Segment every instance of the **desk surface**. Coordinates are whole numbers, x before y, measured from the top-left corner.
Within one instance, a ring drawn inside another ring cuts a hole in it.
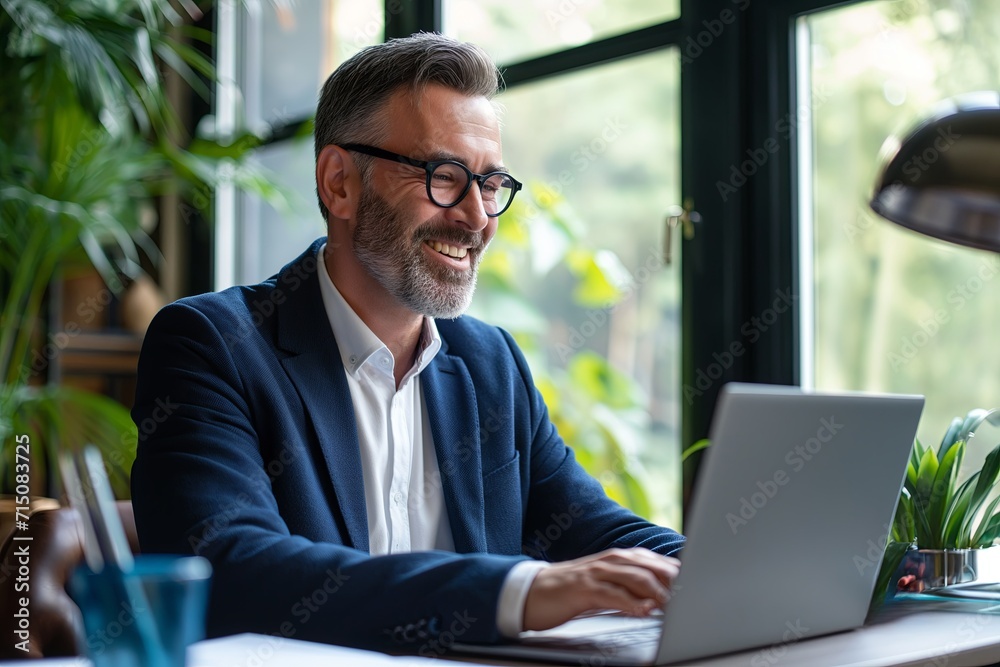
[[[797,665],[813,667],[975,667],[1000,663],[1000,605],[968,602],[912,600],[894,604],[882,612],[876,622],[854,631],[708,659],[678,664],[690,667],[710,665],[718,667],[774,667]],[[475,664],[526,666],[540,663],[472,658],[451,654],[448,661],[411,657],[392,657],[383,654],[254,634],[245,634],[200,642],[189,649],[188,667],[328,667],[332,665],[349,665],[353,667],[444,667]],[[90,662],[83,659],[54,659],[54,660],[8,663],[25,667],[88,667]]]

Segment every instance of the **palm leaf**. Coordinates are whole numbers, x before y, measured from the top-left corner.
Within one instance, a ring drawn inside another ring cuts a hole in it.
[[[155,53],[168,64],[173,70],[177,72],[194,92],[207,101],[211,96],[211,90],[199,76],[199,72],[204,73],[199,69],[197,73],[187,61],[179,52],[185,48],[197,54],[194,50],[177,43],[169,44],[158,42],[154,46]]]
[[[46,464],[56,460],[59,451],[80,449],[84,444],[94,444],[101,452],[108,465],[118,497],[128,497],[128,473],[134,460],[137,432],[127,409],[110,398],[64,386],[51,386],[38,389],[23,387],[4,410],[12,408],[12,427],[16,432],[28,434],[33,443],[41,443],[45,450],[43,456],[33,455],[33,473],[43,479],[46,472]],[[0,463],[0,479],[10,482],[13,471],[12,457],[4,456]]]

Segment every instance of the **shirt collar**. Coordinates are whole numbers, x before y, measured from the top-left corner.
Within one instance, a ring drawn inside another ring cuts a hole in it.
[[[325,264],[324,255],[326,244],[324,243],[318,251],[317,260],[322,269],[319,273],[320,288],[324,307],[340,352],[343,364],[348,373],[356,377],[358,372],[371,357],[381,350],[389,356],[389,349],[370,329],[347,302],[333,283]],[[417,361],[404,378],[404,382],[410,377],[420,373],[433,359],[441,347],[441,339],[433,318],[425,316],[418,347]]]

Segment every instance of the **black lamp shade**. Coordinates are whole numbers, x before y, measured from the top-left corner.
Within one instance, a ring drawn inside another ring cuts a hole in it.
[[[973,93],[950,100],[903,138],[890,137],[882,147],[883,164],[870,205],[875,212],[889,220],[915,231],[950,242],[982,249],[1000,251],[1000,92]]]

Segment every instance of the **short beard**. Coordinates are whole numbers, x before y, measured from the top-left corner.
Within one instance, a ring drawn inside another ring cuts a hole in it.
[[[437,226],[430,224],[412,230],[402,212],[394,208],[371,188],[366,185],[359,200],[356,225],[353,236],[354,250],[359,262],[382,287],[412,311],[434,318],[457,318],[467,309],[471,302],[476,286],[478,265],[485,248],[480,233],[464,231],[453,226]],[[471,271],[462,271],[431,263],[425,256],[422,246],[430,238],[468,247]]]

